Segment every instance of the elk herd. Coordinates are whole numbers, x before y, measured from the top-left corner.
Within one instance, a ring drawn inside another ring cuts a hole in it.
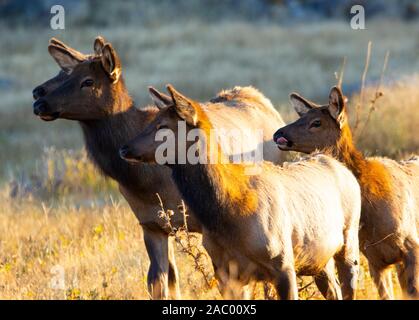
[[[312,276],[321,294],[327,299],[355,299],[360,265],[359,250],[367,258],[371,276],[382,299],[394,299],[390,269],[395,266],[404,299],[419,299],[419,157],[399,162],[387,158],[365,157],[355,146],[348,122],[346,99],[338,86],[331,89],[326,105],[318,105],[293,92],[289,98],[300,118],[287,126],[269,100],[253,87],[239,87],[221,92],[208,102],[198,102],[168,85],[166,94],[151,87],[148,90],[154,105],[142,107],[135,106],[124,83],[121,61],[113,46],[98,36],[93,45],[94,53],[86,55],[53,38],[47,49],[61,69],[58,75],[33,89],[35,115],[45,121],[64,119],[77,121],[81,126],[87,152],[91,160],[104,175],[114,179],[142,227],[144,240],[150,262],[147,280],[151,296],[156,299],[181,298],[178,273],[173,246],[164,222],[156,213],[161,209],[156,194],[161,195],[166,208],[177,208],[183,198],[187,206],[189,231],[202,233],[203,244],[211,259],[221,292],[226,298],[231,280],[238,283],[244,294],[250,282],[263,281],[273,284],[280,299],[298,299],[297,275]],[[235,143],[224,145],[210,136],[213,130],[250,130],[261,133],[247,138],[240,152],[242,156],[262,149],[263,159],[253,164],[231,160],[236,154]],[[165,142],[157,136],[169,132],[173,133],[172,146],[182,145],[200,160],[194,161],[174,151],[174,162],[163,164],[156,160],[156,154]],[[284,162],[288,150],[309,154],[298,160]],[[183,225],[183,214],[174,214],[171,223],[176,227]],[[186,141],[183,137],[198,132],[197,141]]]

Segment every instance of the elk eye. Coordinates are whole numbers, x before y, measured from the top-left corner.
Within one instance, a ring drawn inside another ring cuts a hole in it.
[[[91,79],[88,79],[84,80],[81,84],[81,88],[85,87],[89,87],[93,85],[94,83],[95,82]]]
[[[310,126],[310,128],[313,127],[319,127],[321,126],[321,122],[320,120],[316,120],[312,122]]]

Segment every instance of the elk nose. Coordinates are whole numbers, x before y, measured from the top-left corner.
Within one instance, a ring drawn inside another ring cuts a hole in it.
[[[279,136],[283,136],[284,134],[282,130],[278,130],[274,133],[273,138],[273,139],[276,143],[276,141]]]
[[[39,115],[47,111],[47,103],[43,100],[36,100],[33,104],[33,110],[35,115]]]
[[[119,154],[122,159],[124,159],[130,156],[131,155],[131,151],[129,146],[127,145],[122,146],[119,150]]]
[[[32,92],[34,101],[35,100],[37,100],[37,99],[42,97],[46,95],[46,92],[44,88],[40,86],[36,87]]]

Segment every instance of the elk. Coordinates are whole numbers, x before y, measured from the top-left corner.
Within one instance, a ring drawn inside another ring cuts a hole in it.
[[[355,146],[348,120],[345,98],[338,87],[332,87],[329,96],[329,103],[325,105],[318,105],[293,92],[290,96],[291,102],[300,118],[296,121],[276,131],[274,139],[281,150],[291,150],[306,153],[310,153],[320,149],[331,153],[347,166],[356,177],[361,187],[362,199],[362,209],[359,235],[361,252],[367,257],[371,274],[382,299],[393,299],[393,293],[390,266],[397,263],[398,278],[404,294],[411,298],[419,299],[419,252],[417,228],[419,219],[419,161],[417,157],[407,161],[397,162],[388,158],[374,157],[366,158]]]
[[[206,112],[206,106],[183,95],[169,85],[171,100],[161,101],[160,111],[144,131],[120,149],[120,156],[130,162],[154,163],[156,151],[162,143],[154,138],[160,130],[174,132],[179,144],[178,130],[185,124],[188,132],[198,129],[201,133],[197,149],[200,154],[204,154],[203,161],[170,164],[173,179],[188,207],[192,209],[203,228],[203,243],[213,262],[217,278],[223,288],[227,287],[224,274],[229,274],[228,266],[234,264],[237,269],[238,281],[244,286],[252,280],[264,280],[274,283],[281,299],[298,299],[296,275],[314,275],[317,286],[325,297],[331,299],[343,298],[350,299],[354,298],[358,272],[359,251],[357,234],[361,202],[359,186],[353,174],[335,159],[319,154],[308,159],[282,166],[261,161],[259,174],[247,175],[246,164],[226,162],[222,148],[211,139],[212,124]],[[239,91],[231,94],[237,105],[242,98]],[[335,264],[342,284],[342,292],[335,275]],[[190,148],[197,145],[189,143]],[[215,164],[211,159],[218,159]]]
[[[121,62],[113,46],[99,36],[94,43],[94,54],[85,55],[52,38],[47,50],[62,69],[59,74],[33,90],[34,102],[33,107],[35,115],[46,121],[61,119],[78,121],[82,130],[88,155],[103,174],[117,181],[120,191],[129,204],[143,229],[143,235],[150,262],[148,274],[148,286],[152,298],[165,299],[171,297],[180,298],[177,269],[172,245],[164,222],[157,214],[160,208],[156,193],[163,196],[164,203],[167,208],[177,208],[181,201],[180,194],[171,179],[169,168],[148,164],[137,166],[130,165],[119,157],[118,150],[121,145],[141,132],[159,110],[154,106],[137,109],[128,93],[123,79]],[[264,129],[264,143],[255,139],[253,145],[263,143],[263,153],[266,159],[276,162],[282,162],[281,155],[277,154],[275,145],[269,136],[275,131],[277,126],[284,124],[280,116],[267,99],[254,89],[248,88],[246,104],[240,106],[240,114],[236,114],[243,122],[246,115],[249,125]],[[233,116],[226,107],[207,111],[216,126],[219,118],[226,114]],[[188,222],[188,226],[191,232],[200,232],[201,227],[191,212]],[[183,215],[175,214],[172,218],[173,227],[183,226]],[[229,96],[224,94],[223,98],[228,105]],[[223,123],[227,128],[230,124]],[[251,151],[250,144],[247,151]]]

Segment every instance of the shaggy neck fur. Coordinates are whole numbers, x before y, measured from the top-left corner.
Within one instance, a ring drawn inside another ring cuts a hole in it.
[[[226,157],[222,154],[220,146],[217,146],[216,151],[212,151],[208,144],[210,137],[211,125],[207,117],[200,107],[197,106],[199,123],[197,125],[205,134],[207,145],[207,163],[210,163],[210,159],[218,159],[217,164],[177,164],[172,167],[172,175],[184,199],[197,215],[202,224],[209,230],[214,231],[220,231],[228,227],[233,227],[231,218],[249,215],[256,211],[257,203],[257,197],[251,185],[250,176],[245,174],[245,166],[238,164],[231,164],[221,162]],[[216,152],[216,156],[210,153]]]
[[[382,163],[373,159],[366,159],[361,152],[357,150],[353,142],[352,134],[349,126],[346,120],[341,130],[341,134],[335,152],[338,159],[345,164],[353,173],[357,179],[361,187],[363,197],[371,201],[384,199],[391,194],[391,185],[389,173]]]

